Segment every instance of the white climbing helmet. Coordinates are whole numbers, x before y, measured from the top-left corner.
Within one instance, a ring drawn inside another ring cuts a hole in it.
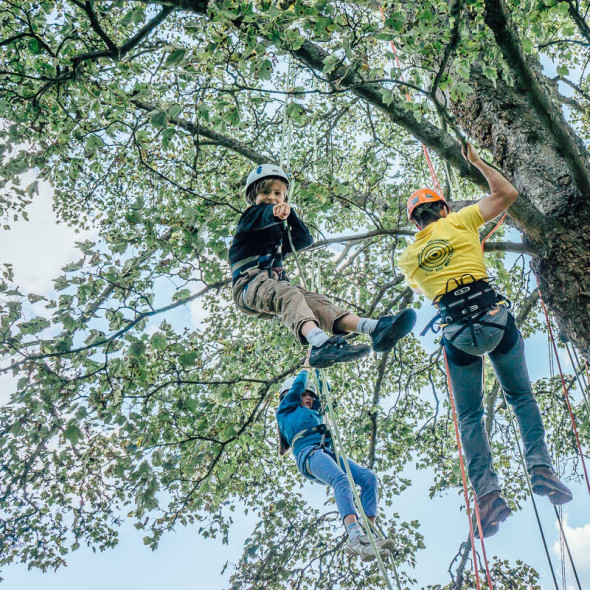
[[[296,378],[297,377],[290,377],[284,381],[280,389],[280,399],[282,399],[285,395],[291,388]],[[308,379],[305,390],[310,392],[317,396],[317,392],[315,384],[312,379]]]
[[[274,164],[263,164],[258,166],[249,173],[246,183],[246,196],[248,200],[252,202],[253,200],[249,194],[249,190],[252,185],[259,180],[266,178],[276,178],[283,181],[289,187],[289,178],[282,168]]]

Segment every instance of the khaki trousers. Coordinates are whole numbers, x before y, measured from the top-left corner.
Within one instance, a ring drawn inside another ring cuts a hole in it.
[[[335,334],[334,325],[337,320],[349,314],[349,312],[333,304],[326,295],[311,292],[292,284],[285,280],[278,280],[279,276],[276,272],[272,271],[270,276],[267,270],[262,271],[255,267],[245,271],[241,277],[233,284],[232,293],[234,302],[240,310],[249,315],[262,319],[271,319],[276,315],[280,316],[284,324],[292,331],[302,344],[307,344],[307,340],[300,333],[302,325],[308,321],[312,321],[320,326],[323,330]]]

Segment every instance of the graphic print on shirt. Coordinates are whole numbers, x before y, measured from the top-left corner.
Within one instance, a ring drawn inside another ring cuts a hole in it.
[[[418,254],[418,266],[427,273],[439,271],[449,265],[453,256],[454,250],[449,240],[443,239],[429,240],[426,245]]]

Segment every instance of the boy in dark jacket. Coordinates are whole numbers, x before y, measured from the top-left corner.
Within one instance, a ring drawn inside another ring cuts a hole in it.
[[[241,216],[229,253],[233,284],[232,293],[234,302],[241,311],[262,319],[269,319],[279,314],[284,323],[303,344],[312,344],[310,365],[319,368],[327,367],[335,363],[360,359],[369,353],[370,349],[366,344],[351,345],[341,335],[350,332],[362,333],[371,336],[373,349],[377,352],[387,352],[414,327],[416,318],[414,310],[404,310],[395,316],[386,316],[376,320],[358,317],[335,305],[324,295],[310,292],[289,282],[283,268],[283,259],[289,253],[309,247],[314,242],[310,232],[287,202],[289,179],[281,168],[272,164],[257,166],[249,175],[246,184],[246,196],[251,205]],[[330,332],[335,335],[330,337],[326,332]]]
[[[363,561],[372,561],[376,556],[368,538],[359,525],[351,488],[341,457],[339,465],[333,450],[329,431],[323,422],[320,403],[313,381],[309,380],[309,368],[305,365],[302,371],[294,378],[287,379],[281,387],[280,402],[276,417],[279,431],[285,450],[291,445],[298,469],[308,479],[331,486],[334,490],[337,507],[347,531],[348,539],[344,549],[347,554],[360,556]],[[348,463],[354,482],[361,487],[360,497],[364,512],[371,522],[375,523],[377,511],[377,477],[374,472],[348,459]],[[396,546],[391,539],[376,540],[380,556],[386,559]]]

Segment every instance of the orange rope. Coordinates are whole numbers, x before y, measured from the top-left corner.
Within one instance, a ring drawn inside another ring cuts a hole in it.
[[[499,228],[506,218],[507,216],[507,212],[504,212],[504,213],[498,222],[495,226],[486,237],[482,240],[481,244],[482,252],[485,250],[485,243]]]
[[[443,192],[435,170],[427,147],[423,143],[422,146],[431,177],[433,186],[435,187],[437,193],[442,196]],[[396,48],[392,40],[389,42],[392,49],[397,67],[400,71],[401,81],[406,82],[401,71],[401,67]],[[384,23],[386,19],[385,13],[381,5],[379,7]],[[409,102],[413,102],[409,91],[406,91],[406,98]]]
[[[455,406],[452,390],[447,360],[445,351],[445,366],[447,371],[447,375],[449,390],[449,395],[451,402],[462,476],[466,507],[468,518],[473,555],[474,567],[477,589],[481,590],[476,550],[474,540],[474,536],[467,483],[462,452]],[[426,145],[422,144],[424,154],[431,177],[432,183],[437,193],[442,196],[443,191]],[[486,571],[487,579],[490,590],[493,590],[491,578],[485,549],[477,499],[474,500],[476,516],[480,534],[480,538]],[[401,67],[396,48],[393,41],[389,41],[391,46],[397,67],[401,71]],[[386,19],[385,12],[380,4],[379,8],[384,22]],[[410,103],[412,99],[408,91],[406,91],[406,98]],[[400,74],[402,82],[405,82],[403,74]],[[492,233],[498,228],[496,226]],[[498,225],[503,221],[503,217]]]
[[[479,575],[476,549],[475,548],[474,535],[467,484],[462,449],[459,432],[456,411],[449,370],[446,351],[443,347],[443,352],[449,392],[449,396],[451,404],[458,451],[463,485],[463,488],[469,525],[470,537],[472,548],[475,576],[477,589],[481,590]],[[481,541],[483,547],[483,535],[476,498],[475,504],[476,508],[476,513]],[[488,584],[492,590],[491,582],[488,577]],[[486,572],[487,570],[487,557],[486,560]]]
[[[548,313],[546,307],[539,291],[540,299],[545,316],[553,349],[559,370],[564,395],[576,441],[578,450],[584,473],[589,493],[590,493],[590,481],[588,475],[579,437],[574,414],[571,406],[567,389],[554,337]]]

